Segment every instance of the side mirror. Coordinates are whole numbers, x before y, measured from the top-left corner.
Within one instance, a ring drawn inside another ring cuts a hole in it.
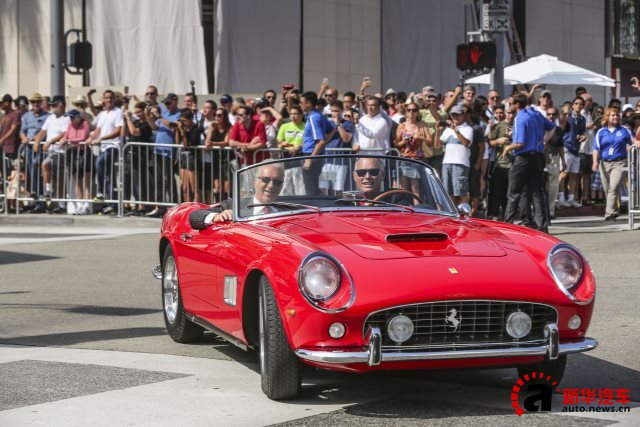
[[[467,219],[469,216],[471,212],[471,206],[467,203],[463,203],[457,206],[458,213],[461,219]]]

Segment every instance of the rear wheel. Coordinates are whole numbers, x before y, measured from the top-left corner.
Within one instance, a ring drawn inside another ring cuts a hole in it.
[[[273,290],[268,280],[263,276],[260,281],[259,296],[259,329],[260,363],[262,390],[272,400],[282,400],[294,398],[299,394],[301,386],[301,365],[290,346],[282,322]]]
[[[168,332],[172,339],[177,342],[182,343],[192,342],[197,340],[203,335],[203,328],[190,321],[185,314],[179,283],[179,277],[175,258],[171,246],[167,246],[164,256],[162,267],[163,274],[162,279],[162,291],[163,311],[165,323]]]
[[[546,375],[550,375],[555,381],[560,382],[565,372],[567,360],[567,356],[565,355],[559,357],[555,360],[546,360],[543,362],[535,364],[518,366],[517,370],[519,377],[523,377],[525,374],[529,374],[533,372],[542,372]]]

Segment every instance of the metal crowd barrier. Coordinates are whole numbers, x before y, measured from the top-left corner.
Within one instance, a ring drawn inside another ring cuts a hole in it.
[[[37,153],[33,151],[34,141],[28,144],[22,144],[19,149],[18,156],[22,160],[20,173],[25,176],[25,192],[17,194],[16,201],[17,207],[24,205],[38,206],[51,202],[54,206],[59,203],[73,203],[77,205],[86,204],[87,213],[92,213],[94,200],[92,196],[99,192],[104,194],[103,203],[110,205],[121,215],[121,204],[119,200],[119,186],[117,171],[121,164],[121,149],[118,142],[102,142],[100,146],[83,144],[50,145],[48,151],[42,151],[45,143],[41,142]],[[45,175],[49,175],[51,190],[47,190]],[[20,209],[16,209],[16,214],[20,213]]]
[[[8,215],[9,208],[7,196],[8,183],[7,176],[8,169],[5,161],[9,160],[5,155],[4,148],[0,147],[0,183],[0,208],[5,215]]]
[[[635,222],[635,217],[636,215],[640,216],[640,147],[633,145],[628,153],[628,173],[629,187],[628,218],[629,228],[634,230]]]

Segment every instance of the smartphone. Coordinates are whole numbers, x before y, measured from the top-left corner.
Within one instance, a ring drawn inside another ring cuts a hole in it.
[[[367,81],[371,81],[371,78],[368,76],[364,76],[363,78],[363,82]]]
[[[329,79],[326,77],[325,76],[322,80],[322,84],[324,85],[328,85],[329,83]]]

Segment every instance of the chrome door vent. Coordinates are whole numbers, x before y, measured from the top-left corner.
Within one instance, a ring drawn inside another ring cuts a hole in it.
[[[237,276],[225,276],[224,281],[224,302],[231,306],[236,306],[237,292]]]

